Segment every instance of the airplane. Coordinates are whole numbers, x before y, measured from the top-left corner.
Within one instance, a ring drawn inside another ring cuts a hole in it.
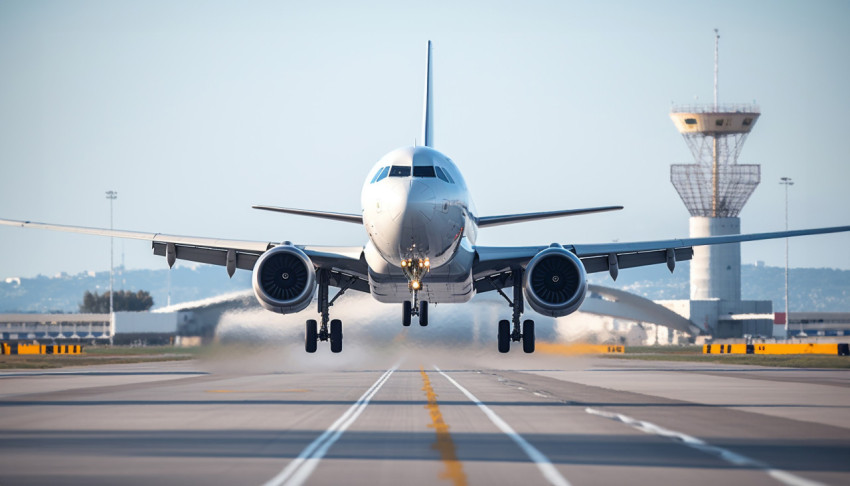
[[[606,271],[616,280],[620,269],[664,263],[672,273],[677,262],[692,259],[694,246],[722,244],[850,231],[850,226],[750,234],[650,241],[594,244],[558,244],[512,247],[477,246],[476,241],[479,229],[522,222],[620,210],[624,207],[613,206],[479,217],[459,168],[449,157],[434,148],[431,41],[427,45],[421,144],[396,149],[383,156],[369,171],[361,192],[361,214],[343,213],[256,205],[257,209],[364,225],[368,238],[366,245],[353,247],[310,246],[283,242],[246,241],[171,235],[0,219],[0,224],[150,241],[155,255],[164,256],[170,268],[177,259],[223,266],[231,278],[237,268],[252,271],[252,288],[260,304],[269,311],[285,314],[302,312],[317,296],[319,319],[306,319],[305,350],[309,353],[317,352],[318,342],[329,342],[332,353],[340,353],[343,345],[342,321],[330,318],[329,307],[348,290],[370,293],[376,301],[402,305],[402,326],[410,326],[414,316],[421,327],[429,324],[429,305],[440,303],[467,303],[478,293],[497,291],[512,308],[511,317],[498,321],[497,346],[500,353],[508,353],[512,342],[521,342],[524,353],[533,353],[535,348],[535,321],[522,318],[526,302],[534,311],[549,317],[563,317],[577,311],[587,295],[587,274]],[[331,299],[328,287],[340,289]]]

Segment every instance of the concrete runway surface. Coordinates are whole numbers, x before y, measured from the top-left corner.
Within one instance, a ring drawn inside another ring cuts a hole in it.
[[[332,355],[325,346],[309,356],[292,343],[277,349],[239,347],[196,361],[103,366],[47,371],[0,372],[0,484],[249,484],[563,484],[583,485],[606,484],[850,484],[850,372],[829,370],[804,370],[521,354],[500,355],[493,349],[421,347],[348,348],[340,355]]]

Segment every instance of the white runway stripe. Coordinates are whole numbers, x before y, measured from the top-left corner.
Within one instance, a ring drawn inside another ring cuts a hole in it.
[[[465,395],[470,400],[478,406],[491,421],[495,425],[521,448],[535,464],[541,472],[545,479],[550,483],[557,486],[570,486],[570,484],[556,469],[548,458],[521,436],[494,412],[470,392],[441,370],[435,364],[434,369],[447,379]]]
[[[790,486],[822,486],[822,483],[811,481],[781,470],[775,469],[768,465],[725,449],[711,445],[697,438],[661,427],[657,425],[620,414],[598,410],[590,408],[586,408],[587,413],[618,421],[649,434],[657,435],[677,440],[688,446],[698,450],[718,457],[734,465],[742,467],[751,467],[763,470],[776,480]]]
[[[359,416],[368,405],[371,399],[400,365],[395,365],[384,373],[353,405],[320,436],[304,449],[299,456],[287,465],[277,476],[266,482],[264,486],[277,486],[282,485],[295,486],[303,484],[315,469],[328,450],[339,438],[343,433]]]

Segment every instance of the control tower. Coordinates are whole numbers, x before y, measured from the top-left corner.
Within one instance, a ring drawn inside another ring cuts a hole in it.
[[[690,213],[690,236],[695,237],[740,234],[740,212],[760,181],[760,166],[739,164],[738,159],[744,142],[761,114],[755,105],[718,103],[717,77],[719,36],[715,29],[715,68],[714,103],[706,105],[674,106],[670,116],[691,150],[695,163],[671,165],[671,181]],[[732,301],[741,301],[740,244],[695,247],[690,274],[690,300],[718,299]]]
[[[760,116],[759,107],[749,104],[722,104],[718,102],[718,86],[717,81],[719,36],[715,30],[714,98],[713,104],[673,106],[670,117],[690,148],[695,163],[671,165],[671,181],[690,213],[690,237],[701,237],[740,234],[740,212],[760,181],[760,166],[739,164],[738,159],[746,139]],[[770,301],[741,301],[741,260],[740,243],[729,244],[695,247],[690,267],[690,301],[670,301],[666,304],[716,337],[739,337],[744,334],[767,335],[772,334],[772,322],[768,315],[773,311]],[[742,322],[745,316],[757,315],[759,319]]]

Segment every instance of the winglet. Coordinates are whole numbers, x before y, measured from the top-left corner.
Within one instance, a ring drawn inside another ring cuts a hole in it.
[[[431,41],[429,39],[426,46],[426,77],[424,99],[423,113],[422,136],[421,140],[424,146],[433,147],[433,117],[432,66]]]

